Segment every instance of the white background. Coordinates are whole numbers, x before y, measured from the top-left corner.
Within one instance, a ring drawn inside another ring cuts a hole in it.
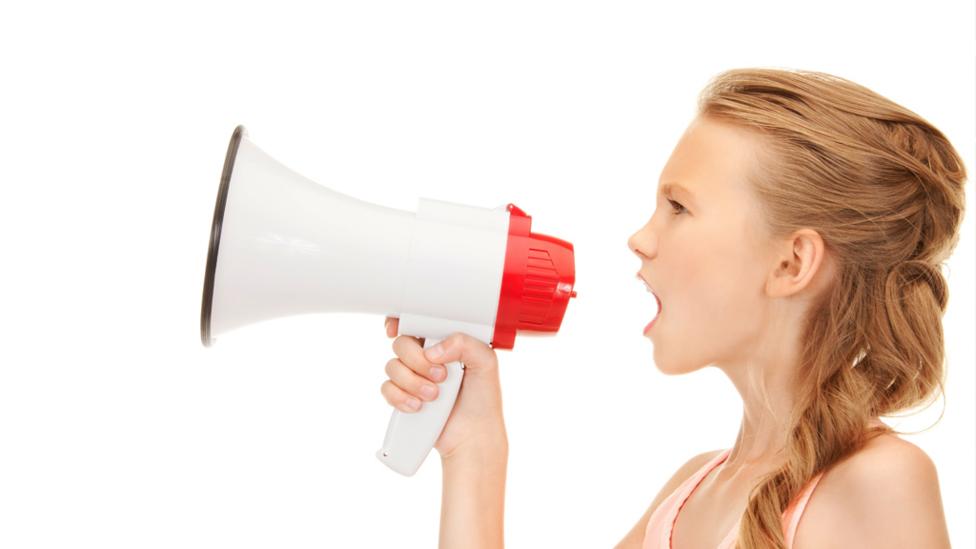
[[[696,453],[733,446],[741,415],[741,399],[717,368],[667,377],[654,368],[651,342],[640,334],[657,307],[634,276],[641,263],[627,248],[627,239],[652,213],[658,175],[694,111],[697,94],[711,76],[731,67],[762,66],[819,70],[852,79],[924,116],[950,138],[974,174],[974,10],[972,2],[691,3],[361,1],[311,4],[38,2],[0,8],[0,219],[4,265],[0,275],[0,547],[436,547],[441,483],[437,453],[410,479],[390,471],[375,458],[392,410],[379,393],[385,362],[394,356],[380,316],[350,313],[288,317],[244,327],[205,349],[199,339],[200,304],[212,213],[227,143],[236,124],[244,124],[254,142],[289,167],[336,191],[385,206],[414,211],[420,196],[485,207],[513,202],[533,217],[533,231],[569,240],[576,248],[577,292],[556,338],[519,337],[513,351],[499,351],[510,451],[505,527],[509,547],[611,547],[629,530],[676,467]],[[958,250],[949,263],[950,300],[945,325],[950,372],[946,399],[911,417],[887,421],[902,430],[930,430],[906,437],[936,461],[953,546],[974,547],[974,229],[968,213]]]

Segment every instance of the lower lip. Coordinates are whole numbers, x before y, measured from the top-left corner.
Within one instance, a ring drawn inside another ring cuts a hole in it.
[[[643,334],[644,332],[645,336],[655,323],[656,321],[656,317],[654,321],[653,319],[644,329]]]
[[[662,310],[661,305],[658,299],[658,308],[659,308],[657,316],[644,328],[643,333],[646,334],[655,324],[660,317]]]

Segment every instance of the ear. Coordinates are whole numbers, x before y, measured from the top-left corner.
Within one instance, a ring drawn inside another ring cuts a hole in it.
[[[778,245],[773,254],[774,266],[766,283],[766,294],[771,297],[787,297],[807,289],[815,294],[830,278],[830,262],[826,255],[826,247],[820,235],[812,229],[800,229]]]

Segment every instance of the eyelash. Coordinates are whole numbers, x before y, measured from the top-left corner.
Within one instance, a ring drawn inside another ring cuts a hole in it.
[[[674,209],[676,204],[677,208],[680,208],[680,211],[672,211],[673,216],[674,215],[682,215],[680,214],[687,210],[685,210],[684,206],[668,198],[668,201],[671,205]]]

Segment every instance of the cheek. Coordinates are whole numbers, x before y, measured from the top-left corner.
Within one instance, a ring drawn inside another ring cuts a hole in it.
[[[757,310],[761,303],[758,262],[744,242],[729,231],[714,230],[696,237],[696,244],[683,252],[676,272],[679,278],[679,290],[673,293],[663,312],[669,318],[660,326],[688,341],[685,351],[690,353],[721,354],[721,349],[733,344],[750,330],[750,321],[755,319]]]
[[[668,270],[673,277],[668,286],[668,300],[663,305],[662,317],[654,335],[654,360],[661,372],[675,375],[691,372],[708,365],[720,363],[741,353],[743,343],[751,338],[759,318],[758,309],[761,303],[761,276],[760,261],[750,255],[751,248],[726,225],[709,231],[703,226],[694,234],[682,235],[680,250],[661,250],[674,260],[674,270]]]

